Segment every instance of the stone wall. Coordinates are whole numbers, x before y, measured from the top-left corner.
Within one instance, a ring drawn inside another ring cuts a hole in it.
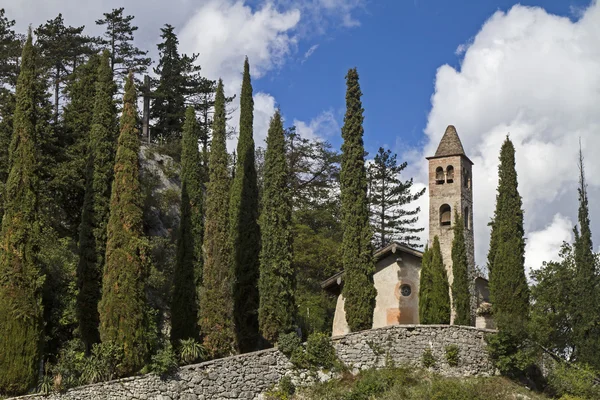
[[[54,394],[44,397],[51,400],[91,399],[154,399],[158,400],[251,399],[262,398],[261,394],[275,385],[284,375],[290,375],[295,383],[301,385],[309,384],[316,379],[327,379],[327,374],[295,370],[286,357],[275,348],[263,351],[236,356],[183,367],[172,377],[164,379],[152,374],[133,377],[71,389],[62,394]],[[339,359],[356,373],[360,370],[385,366],[386,359],[394,361],[396,365],[410,365],[419,366],[423,351],[430,347],[437,362],[434,370],[445,376],[485,376],[493,374],[493,369],[487,357],[484,336],[494,331],[470,327],[431,325],[402,325],[364,331],[332,338]],[[456,344],[459,348],[460,361],[457,367],[448,366],[445,359],[445,345]],[[18,397],[22,399],[42,398],[41,394]]]

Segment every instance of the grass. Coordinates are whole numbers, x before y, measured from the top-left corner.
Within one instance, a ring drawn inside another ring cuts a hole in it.
[[[475,378],[445,378],[422,369],[408,368],[403,367],[364,371],[355,376],[348,373],[344,375],[339,379],[317,384],[311,387],[298,389],[295,395],[285,398],[299,400],[370,400],[374,399],[389,400],[509,400],[520,399],[541,400],[549,398],[533,392],[503,377]],[[279,397],[269,397],[274,400]]]

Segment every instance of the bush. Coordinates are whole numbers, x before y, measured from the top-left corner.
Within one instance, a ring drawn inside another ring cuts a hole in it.
[[[501,374],[514,379],[523,377],[527,375],[529,370],[535,365],[532,351],[534,350],[528,346],[526,339],[518,337],[507,332],[500,331],[496,334],[486,336],[487,346],[488,353],[495,367],[499,370]]]
[[[458,366],[459,360],[459,349],[457,345],[453,344],[445,347],[446,360],[447,360],[448,365],[454,367]]]
[[[177,356],[173,349],[171,344],[168,343],[154,355],[152,356],[150,365],[149,366],[149,371],[161,376],[167,375],[172,373],[177,370],[178,367]]]
[[[194,338],[184,340],[180,340],[180,349],[179,347],[180,358],[183,364],[190,364],[196,361],[200,360],[204,360],[206,356],[206,349],[198,342]]]
[[[290,376],[284,376],[279,382],[276,389],[269,391],[265,393],[266,400],[287,400],[291,399],[294,394],[296,389],[291,380]]]
[[[81,376],[83,383],[93,383],[111,380],[119,376],[119,369],[124,357],[123,349],[115,344],[110,342],[104,342],[106,343],[94,344],[92,348],[92,354],[88,357],[84,359]]]
[[[436,360],[434,356],[433,355],[431,348],[427,348],[423,353],[422,358],[422,363],[425,368],[429,368],[435,366],[436,362]]]
[[[564,364],[556,364],[548,377],[549,388],[557,397],[562,396],[561,399],[573,399],[578,397],[584,399],[600,399],[600,386],[594,384],[594,380],[597,379],[597,372],[586,366],[571,366]]]
[[[309,336],[306,345],[306,350],[308,362],[315,367],[320,367],[326,369],[331,369],[336,365],[337,357],[330,338],[326,335],[322,333],[314,333]]]
[[[60,388],[55,388],[58,390],[68,389],[87,382],[82,382],[82,373],[86,359],[83,343],[77,338],[66,343],[63,349],[60,352],[56,364],[51,367],[50,370],[53,376],[60,377]]]
[[[277,342],[277,347],[282,353],[288,357],[291,357],[294,352],[297,349],[302,347],[301,339],[293,332],[288,333],[280,335]]]

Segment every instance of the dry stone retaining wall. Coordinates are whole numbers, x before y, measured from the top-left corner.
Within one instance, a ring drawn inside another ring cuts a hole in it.
[[[75,388],[61,394],[52,394],[44,398],[51,400],[134,399],[149,400],[260,399],[262,393],[276,385],[283,376],[289,375],[296,384],[303,385],[312,383],[316,379],[328,379],[329,375],[321,372],[317,374],[295,369],[285,356],[276,349],[270,349],[182,367],[174,376],[164,379],[152,374],[133,377]],[[434,369],[442,375],[451,376],[486,376],[495,373],[488,359],[484,337],[494,331],[466,327],[439,325],[402,325],[363,331],[333,338],[334,347],[341,361],[355,372],[365,369],[383,366],[391,360],[397,365],[409,365],[420,366],[422,354],[429,347],[437,361]],[[456,344],[459,348],[459,366],[449,367],[445,358],[445,345]],[[42,398],[41,394],[19,397],[23,399]]]

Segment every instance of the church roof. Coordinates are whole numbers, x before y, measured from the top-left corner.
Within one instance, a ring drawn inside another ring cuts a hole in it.
[[[427,157],[427,159],[446,157],[453,156],[463,156],[469,160],[465,153],[462,143],[454,126],[449,124],[439,144],[435,154],[433,157]]]

